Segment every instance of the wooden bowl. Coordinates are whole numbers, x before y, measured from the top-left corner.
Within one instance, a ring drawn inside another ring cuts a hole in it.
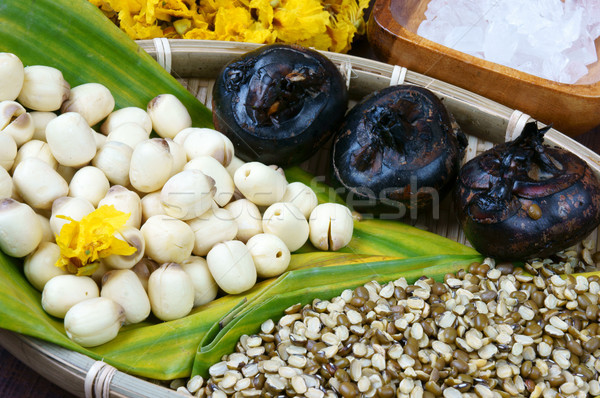
[[[600,124],[600,61],[589,66],[589,72],[575,84],[558,83],[475,57],[433,42],[416,34],[419,25],[424,19],[429,0],[375,0],[368,24],[368,39],[377,57],[386,62],[399,65],[415,71],[466,89],[512,108],[519,110],[546,124],[552,123],[556,129],[569,136],[575,136],[585,133]],[[597,53],[600,53],[600,38],[595,41]]]

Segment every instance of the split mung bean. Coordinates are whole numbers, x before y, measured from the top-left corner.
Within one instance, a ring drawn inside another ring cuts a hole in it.
[[[234,353],[227,355],[209,369],[210,376],[199,389],[195,378],[195,396],[272,397],[281,396],[356,397],[505,397],[514,396],[549,397],[565,396],[584,397],[600,394],[600,328],[598,317],[599,276],[572,276],[547,278],[527,274],[510,264],[496,264],[489,258],[440,281],[423,277],[410,286],[404,278],[382,284],[372,281],[329,300],[314,299],[311,304],[290,306],[279,321],[266,320],[258,334],[241,336]],[[549,296],[557,298],[551,308],[544,305]]]

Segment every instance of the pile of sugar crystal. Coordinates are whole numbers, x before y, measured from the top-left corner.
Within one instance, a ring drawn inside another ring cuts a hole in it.
[[[600,0],[487,0],[431,0],[425,14],[426,18],[419,26],[417,34],[437,43],[474,56],[557,82],[572,84],[588,73],[587,65],[596,62],[598,58],[594,43],[595,39],[600,36]]]

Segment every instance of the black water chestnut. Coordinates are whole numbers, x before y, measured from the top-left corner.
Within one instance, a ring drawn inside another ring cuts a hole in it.
[[[476,157],[464,165],[459,176],[456,199],[458,218],[470,243],[482,254],[508,260],[524,260],[534,257],[545,257],[567,248],[584,238],[600,225],[600,183],[586,163],[574,154],[563,149],[543,145],[543,136],[550,127],[539,129],[534,121],[526,125],[522,133],[516,140],[498,145]]]
[[[226,65],[216,80],[213,92],[212,109],[215,128],[229,137],[234,144],[236,156],[246,161],[256,160],[268,164],[276,164],[283,167],[299,163],[309,158],[338,129],[347,108],[348,96],[345,81],[336,66],[319,52],[299,46],[275,44],[263,46]]]
[[[451,191],[456,181],[466,143],[466,138],[440,99],[428,89],[411,85],[399,85],[389,87],[369,95],[349,111],[339,131],[334,138],[332,157],[333,161],[333,183],[345,188],[347,204],[364,215],[371,214],[384,218],[401,218],[408,215],[407,209],[411,209],[411,218],[418,209],[426,209],[437,203]]]

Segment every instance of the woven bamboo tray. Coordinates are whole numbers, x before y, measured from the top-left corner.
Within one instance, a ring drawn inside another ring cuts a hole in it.
[[[353,56],[324,52],[346,75],[352,103],[369,93],[393,84],[408,83],[427,87],[441,97],[468,136],[469,144],[464,162],[496,144],[518,136],[526,122],[531,119],[528,115],[449,84],[400,67]],[[181,397],[181,395],[156,383],[131,376],[84,355],[36,339],[0,329],[0,344],[34,370],[69,392],[82,397],[134,397]],[[152,56],[204,104],[211,106],[214,78],[224,64],[244,53],[257,48],[256,44],[228,42],[156,39],[138,42],[141,48]],[[410,220],[412,224],[462,243],[468,244],[450,209],[452,205],[448,199],[442,202],[439,213],[426,214]],[[590,165],[596,175],[600,176],[600,156],[572,139],[553,129],[546,134],[546,143],[570,150],[578,155]],[[318,175],[324,175],[329,163],[326,147],[301,166]],[[596,251],[600,245],[599,233],[595,231],[592,235],[592,251]]]

